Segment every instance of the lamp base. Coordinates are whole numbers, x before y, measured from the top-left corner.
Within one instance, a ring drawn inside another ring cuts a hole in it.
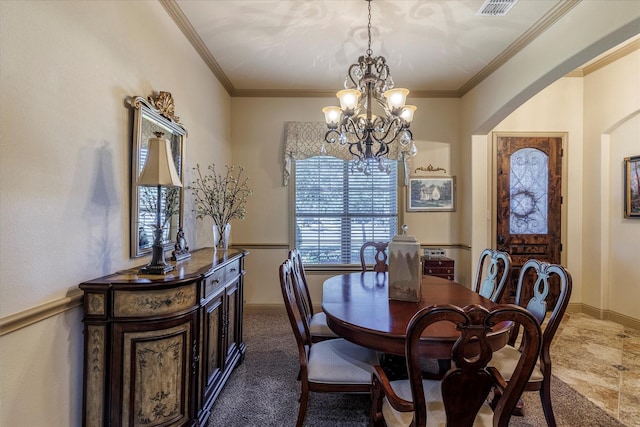
[[[163,275],[173,270],[174,266],[170,264],[160,264],[156,265],[148,264],[140,269],[140,273],[144,274]]]
[[[146,274],[163,275],[171,271],[175,268],[174,265],[168,264],[165,262],[164,253],[164,248],[161,242],[160,238],[162,230],[159,228],[157,229],[161,231],[156,231],[156,238],[153,246],[152,247],[152,258],[150,263],[145,266],[141,268],[140,273]]]

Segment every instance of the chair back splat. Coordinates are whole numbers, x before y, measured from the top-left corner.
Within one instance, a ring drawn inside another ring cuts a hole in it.
[[[374,256],[375,263],[373,266],[373,271],[378,272],[388,272],[388,253],[387,255],[388,242],[378,242],[368,241],[363,244],[360,249],[360,259],[361,263],[362,271],[367,271],[366,255],[369,248],[373,247],[375,251]]]
[[[377,366],[374,375],[374,398],[372,416],[372,425],[425,427],[429,418],[429,425],[443,425],[461,427],[472,427],[476,421],[480,425],[492,425],[498,427],[506,427],[521,394],[534,367],[541,344],[541,332],[535,317],[525,309],[512,305],[499,305],[489,310],[478,305],[473,305],[462,308],[451,305],[425,307],[413,317],[408,326],[405,352],[409,380],[388,381],[382,369]],[[455,323],[461,334],[453,346],[451,356],[453,366],[440,381],[423,379],[420,347],[426,344],[420,340],[424,330],[435,323],[444,321]],[[493,352],[488,336],[494,326],[504,322],[512,322],[521,326],[525,337],[522,354],[516,365],[512,381],[507,383],[496,369],[489,367]],[[497,397],[492,408],[487,401],[492,391]]]
[[[527,391],[539,391],[544,414],[548,426],[554,427],[556,423],[552,406],[550,385],[551,381],[551,364],[550,346],[568,305],[572,290],[572,279],[570,274],[565,268],[558,264],[551,264],[531,259],[522,266],[518,280],[516,299],[516,304],[527,309],[536,319],[541,326],[542,332],[542,346],[540,351],[538,363],[525,389]],[[511,377],[513,370],[513,360],[518,357],[522,347],[515,347],[519,336],[518,324],[511,330],[509,344],[495,353],[492,366],[496,367],[508,382]],[[553,307],[549,307],[548,300],[551,286],[558,287],[558,297]],[[533,296],[527,300],[523,299],[525,294]],[[525,287],[530,287],[530,292],[524,292]]]
[[[508,253],[487,248],[480,254],[474,286],[474,291],[487,298],[495,302],[499,302],[503,294],[511,272],[511,258]]]

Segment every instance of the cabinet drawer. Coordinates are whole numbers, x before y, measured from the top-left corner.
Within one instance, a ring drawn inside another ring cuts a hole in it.
[[[205,281],[204,298],[207,298],[221,286],[225,283],[225,268],[221,268],[216,270],[204,279]]]
[[[174,313],[194,307],[197,303],[196,282],[187,285],[168,289],[146,290],[135,291],[125,290],[116,290],[114,293],[114,316],[119,317],[137,317],[152,316]]]
[[[225,269],[225,280],[228,282],[240,275],[240,261],[238,260],[233,262],[226,265],[224,269]]]
[[[452,260],[423,260],[424,265],[431,267],[448,267],[453,268],[454,266],[454,261]]]
[[[450,274],[454,274],[454,268],[452,267],[430,267],[426,266],[424,270],[423,274],[433,275]]]

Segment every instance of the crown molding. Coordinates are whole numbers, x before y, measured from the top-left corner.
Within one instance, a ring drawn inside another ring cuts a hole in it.
[[[158,0],[187,38],[224,88],[231,97],[292,98],[313,98],[334,97],[336,92],[321,90],[256,89],[236,89],[206,46],[178,5],[175,0]],[[487,78],[513,57],[577,5],[582,0],[564,0],[559,3],[510,45],[498,56],[457,90],[412,90],[412,98],[461,98]],[[635,51],[640,49],[640,40],[637,40],[605,56],[591,64],[568,73],[565,77],[583,77],[598,70]]]
[[[585,76],[594,72],[636,51],[640,49],[640,39],[638,39],[621,47],[605,55],[594,62],[582,68],[583,72]]]
[[[193,46],[224,88],[232,97],[235,90],[233,85],[207,47],[204,42],[197,33],[175,0],[158,0]]]
[[[561,18],[565,15],[574,7],[579,4],[581,0],[565,0],[560,2],[510,45],[499,55],[466,83],[458,90],[458,96],[462,97],[478,85],[518,53]]]

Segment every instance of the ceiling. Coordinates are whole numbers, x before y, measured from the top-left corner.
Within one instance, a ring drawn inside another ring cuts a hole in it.
[[[203,1],[182,0],[159,0],[232,96],[331,96],[342,87],[347,69],[367,50],[367,2],[363,0],[226,0]],[[411,90],[411,96],[462,96],[576,5],[576,0],[519,0],[505,16],[477,16],[485,0],[374,0],[371,4],[372,46],[373,56],[385,56],[397,87],[405,87]]]

